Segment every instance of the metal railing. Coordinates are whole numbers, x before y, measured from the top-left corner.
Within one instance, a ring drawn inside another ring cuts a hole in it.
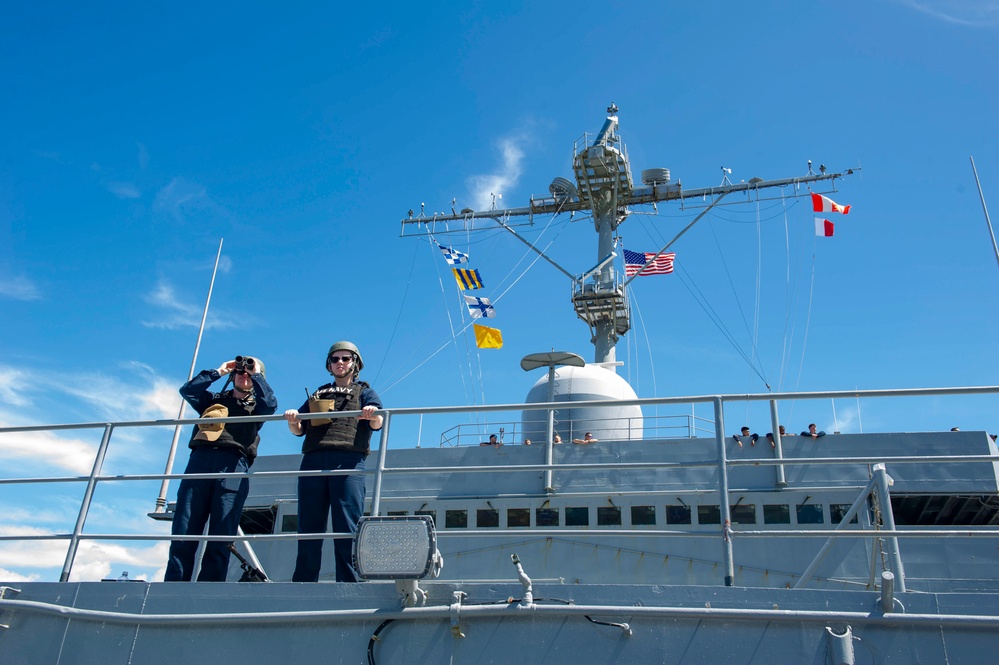
[[[714,408],[713,427],[717,458],[691,462],[567,464],[553,460],[549,463],[495,466],[429,467],[389,467],[387,463],[392,421],[397,417],[471,413],[485,414],[531,410],[555,410],[567,408],[564,402],[463,407],[398,408],[379,411],[384,417],[381,444],[376,453],[377,466],[362,473],[375,476],[370,514],[380,514],[386,476],[433,472],[486,473],[614,468],[618,470],[718,466],[719,474],[718,488],[724,568],[724,584],[733,585],[734,565],[729,490],[729,467],[750,466],[775,466],[782,480],[784,465],[910,464],[932,462],[954,462],[999,463],[999,458],[991,455],[965,455],[828,458],[783,458],[777,423],[777,402],[787,400],[976,395],[999,394],[999,386],[978,387],[731,395],[584,401],[570,403],[573,408],[621,407],[629,405],[650,406],[708,403]],[[45,425],[0,428],[0,436],[13,433],[90,429],[103,430],[89,475],[0,479],[0,485],[84,482],[85,490],[72,533],[20,535],[0,535],[0,541],[68,540],[68,548],[59,581],[68,581],[81,540],[171,540],[232,541],[232,536],[182,536],[165,534],[89,534],[83,532],[92,504],[94,492],[99,483],[197,478],[260,477],[295,477],[305,475],[350,475],[358,471],[270,471],[247,474],[151,474],[105,475],[102,470],[116,429],[193,425],[200,423],[262,422],[284,420],[282,415],[204,419],[200,418]],[[724,412],[726,403],[770,402],[775,440],[774,459],[727,460]],[[819,537],[878,538],[962,536],[999,537],[996,529],[897,529],[891,520],[886,479],[876,476],[878,492],[889,513],[882,530],[739,530],[740,537]],[[550,533],[562,535],[656,535],[657,531],[577,530],[559,528]],[[302,537],[316,538],[316,534],[270,534],[240,536],[239,540],[296,540]],[[905,589],[897,545],[893,540],[890,548],[900,591]],[[703,532],[662,531],[663,535],[705,536]],[[328,413],[299,415],[303,419],[330,417]],[[338,412],[335,417],[356,417],[360,412]],[[326,538],[344,538],[351,534],[327,534]],[[473,536],[482,532],[466,531],[460,535]]]
[[[691,414],[665,415],[635,417],[619,416],[604,419],[588,417],[577,421],[572,419],[558,419],[555,429],[567,439],[581,435],[584,429],[600,430],[606,440],[630,440],[633,432],[643,431],[642,439],[660,439],[681,437],[694,438],[700,434],[712,438],[715,434],[714,421]],[[475,446],[487,441],[490,435],[495,434],[499,442],[505,445],[516,445],[525,443],[522,424],[519,420],[499,420],[483,422],[472,422],[456,424],[443,431],[440,436],[440,447]],[[571,402],[559,402],[562,412],[574,409],[577,403]],[[532,440],[531,445],[544,444],[541,440]]]

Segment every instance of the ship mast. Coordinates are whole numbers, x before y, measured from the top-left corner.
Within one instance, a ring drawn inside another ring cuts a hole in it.
[[[590,327],[594,349],[594,362],[613,371],[616,365],[616,343],[632,327],[626,287],[634,277],[625,280],[614,268],[616,230],[630,213],[630,206],[654,204],[659,202],[713,199],[700,214],[659,250],[657,255],[664,252],[728,194],[742,192],[759,200],[761,189],[792,187],[791,197],[806,195],[800,190],[802,185],[842,178],[853,173],[853,169],[838,173],[827,173],[823,165],[817,175],[810,170],[805,176],[774,180],[752,179],[747,182],[731,183],[726,179],[721,186],[686,190],[680,182],[671,183],[668,169],[648,169],[642,172],[642,186],[635,187],[625,147],[618,134],[618,107],[612,103],[608,108],[605,123],[592,142],[585,136],[574,147],[573,168],[576,185],[565,178],[556,177],[549,187],[550,197],[532,198],[528,207],[480,211],[464,210],[459,213],[426,215],[422,210],[416,217],[411,209],[408,218],[402,220],[402,236],[432,233],[466,232],[483,227],[474,225],[476,220],[492,220],[511,233],[573,281],[573,305],[578,317]],[[535,215],[551,215],[581,211],[590,212],[598,236],[596,265],[585,272],[575,274],[561,266],[514,229],[513,218],[528,217],[531,224]],[[455,221],[463,223],[458,228],[439,228],[436,224]]]

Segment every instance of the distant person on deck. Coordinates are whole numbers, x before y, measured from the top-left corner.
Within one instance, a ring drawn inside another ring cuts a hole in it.
[[[562,444],[563,442],[559,434],[555,432],[553,439],[553,445],[556,444]]]
[[[827,434],[823,431],[817,431],[816,426],[814,423],[808,425],[808,431],[801,432],[801,436],[815,438],[823,437]]]
[[[482,442],[478,445],[483,446],[489,446],[498,447],[504,445],[498,441],[496,434],[490,434],[488,442]]]
[[[364,471],[372,433],[383,428],[383,417],[374,413],[383,407],[379,395],[365,382],[357,379],[364,365],[357,346],[350,341],[338,341],[331,346],[326,359],[326,368],[335,380],[319,388],[299,409],[285,411],[284,415],[292,434],[304,437],[301,471],[346,470]],[[332,528],[334,533],[353,533],[363,513],[365,493],[365,475],[359,473],[351,475],[319,476],[300,476],[298,480],[298,534],[318,534],[326,532],[327,521],[332,515]],[[323,539],[299,539],[298,554],[292,582],[317,582],[321,571]],[[338,538],[333,541],[336,582],[358,582],[352,562],[352,539]],[[336,412],[337,411],[361,411],[358,417],[305,420],[299,418],[300,413]]]
[[[529,439],[525,439],[523,445],[527,446],[531,446],[532,444],[531,440]]]
[[[778,431],[781,438],[782,439],[789,436],[795,436],[794,434],[790,434],[786,433],[784,425],[779,425]],[[772,432],[766,435],[767,439],[771,443],[772,447],[775,447],[775,440]]]
[[[274,414],[278,402],[265,378],[265,364],[256,357],[237,356],[215,369],[203,370],[180,388],[180,395],[204,418],[217,418]],[[202,535],[207,522],[209,535],[236,535],[249,484],[248,478],[230,477],[214,479],[183,479],[179,485],[172,526],[173,535]],[[204,423],[195,427],[188,445],[192,449],[185,474],[208,473],[246,473],[256,457],[263,422]],[[192,540],[171,542],[164,581],[191,581],[199,543]],[[224,582],[227,576],[230,554],[226,541],[206,542],[198,580]],[[218,394],[207,389],[221,377],[230,374],[233,388],[226,391],[229,379]]]
[[[573,439],[573,444],[590,444],[600,441],[592,436],[590,432],[586,432],[582,439]]]
[[[743,444],[740,436],[747,439],[747,437],[751,439],[751,445],[754,446],[758,440],[759,436],[757,433],[750,433],[750,428],[747,426],[743,426],[741,429],[741,435],[734,435],[732,437],[741,448]]]

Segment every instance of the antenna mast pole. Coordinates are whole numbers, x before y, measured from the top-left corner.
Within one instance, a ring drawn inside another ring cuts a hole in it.
[[[220,238],[219,246],[208,291],[194,351],[188,377],[188,382],[193,378],[207,317],[213,289],[221,254],[224,239]],[[177,425],[174,432],[164,472],[171,475],[182,425]],[[166,498],[170,479],[163,479],[161,485],[159,496],[156,500],[155,512],[160,513],[165,512]],[[186,403],[182,398],[177,418],[182,419]]]
[[[796,197],[802,185],[833,180],[854,173],[853,169],[840,173],[827,173],[823,165],[818,175],[810,170],[805,176],[773,180],[753,178],[746,182],[732,183],[727,178],[717,187],[686,189],[678,182],[670,182],[668,169],[652,169],[642,172],[642,182],[637,187],[633,181],[625,147],[618,134],[618,107],[612,103],[608,108],[606,121],[592,143],[587,146],[587,137],[574,148],[573,167],[576,184],[558,176],[549,187],[550,197],[532,198],[528,207],[474,211],[467,209],[449,215],[435,212],[431,218],[421,213],[416,217],[411,209],[408,218],[402,220],[402,236],[407,235],[407,228],[427,229],[427,234],[477,231],[476,220],[492,220],[521,240],[571,279],[573,283],[572,301],[578,318],[586,322],[591,331],[595,362],[613,372],[616,364],[616,343],[630,328],[630,308],[626,288],[630,280],[624,280],[608,259],[615,256],[616,230],[630,214],[629,206],[652,205],[660,202],[714,199],[710,204],[657,254],[661,254],[728,194],[741,192],[758,198],[762,189],[792,187]],[[598,236],[596,267],[581,275],[572,275],[515,232],[509,219],[515,217],[533,219],[533,215],[557,215],[566,212],[589,212]],[[437,231],[436,223],[460,222],[460,228]],[[996,251],[999,262],[999,246]]]
[[[978,189],[984,213],[996,256],[997,264],[999,264],[999,246],[997,246],[996,238],[991,223],[984,196],[973,158],[974,157],[970,157],[971,164]]]

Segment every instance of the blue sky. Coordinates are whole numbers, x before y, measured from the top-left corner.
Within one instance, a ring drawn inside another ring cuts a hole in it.
[[[274,7],[270,4],[40,3],[7,7],[0,28],[0,299],[0,425],[166,418],[176,414],[220,237],[225,246],[197,368],[214,367],[239,353],[263,357],[282,409],[293,407],[326,379],[321,363],[331,342],[345,337],[360,344],[369,380],[389,406],[519,403],[539,376],[519,370],[521,356],[554,348],[592,358],[588,330],[571,311],[569,281],[502,230],[450,235],[446,243],[470,254],[497,308],[504,349],[475,351],[459,296],[438,251],[424,238],[399,236],[407,210],[484,209],[498,192],[503,206],[523,207],[557,176],[571,178],[572,141],[599,128],[614,101],[636,181],[642,169],[667,166],[686,188],[718,185],[727,166],[733,181],[804,175],[808,159],[834,170],[862,167],[830,196],[853,211],[837,218],[834,238],[817,240],[806,198],[750,203],[715,210],[676,245],[677,273],[633,282],[634,330],[618,347],[619,370],[644,397],[775,391],[995,384],[998,268],[968,159],[974,156],[987,200],[999,210],[999,92],[999,2],[887,1],[869,3],[503,2]],[[842,432],[998,428],[995,399],[927,400],[915,407],[881,401],[782,404],[781,418],[796,432],[812,421]],[[98,436],[92,432],[0,437],[0,459],[8,474],[32,477],[87,473]],[[0,534],[71,531],[81,488],[0,487]],[[152,580],[162,575],[166,545],[87,544],[73,575],[94,580],[124,570]],[[146,530],[160,483],[99,490],[88,531]],[[592,223],[555,218],[521,229],[571,272],[583,272],[597,261]],[[115,473],[157,473],[163,468],[172,432],[118,432],[106,468]],[[0,544],[0,579],[56,579],[64,546]],[[656,216],[634,214],[620,229],[626,248],[653,252],[698,212],[670,204]],[[393,422],[393,446],[438,445],[437,429]],[[300,442],[275,423],[264,428],[261,453],[295,453]],[[727,413],[728,424],[768,432],[768,413],[742,406]],[[186,463],[185,431],[176,466]]]

